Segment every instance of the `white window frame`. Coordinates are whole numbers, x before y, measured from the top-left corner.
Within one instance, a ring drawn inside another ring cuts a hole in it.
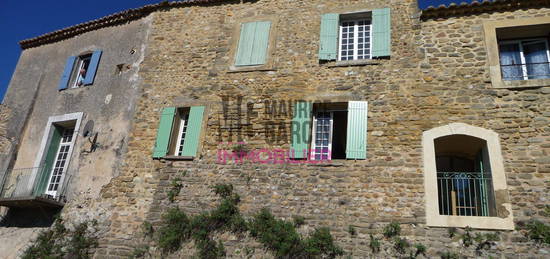
[[[328,150],[328,155],[327,160],[332,160],[332,144],[333,132],[334,114],[332,110],[326,111],[318,111],[314,112],[313,117],[312,138],[311,143],[310,160],[317,160],[315,159],[317,144],[316,146],[317,124],[317,120],[318,122],[317,115],[319,113],[329,113],[330,115],[330,120],[328,146],[329,152]],[[319,160],[324,160],[321,154],[321,159]]]
[[[354,28],[353,38],[354,42],[353,49],[353,56],[352,60],[358,60],[358,33],[359,33],[358,26],[359,28],[358,22],[364,20],[369,22],[369,48],[368,59],[372,59],[372,30],[373,32],[372,17],[362,17],[364,18],[342,19],[339,24],[338,45],[338,61],[351,61],[349,60],[342,60],[342,54],[341,56],[342,48],[342,43],[343,23],[350,22],[354,23],[353,29]],[[364,45],[367,42],[363,42]]]
[[[189,117],[189,112],[185,112],[181,111],[180,113],[179,111],[179,118],[180,122],[179,127],[177,134],[177,140],[174,152],[174,156],[180,156],[180,148],[183,152],[184,141],[183,136],[187,134]]]
[[[527,66],[524,54],[523,47],[523,42],[528,41],[536,41],[532,43],[539,43],[537,42],[542,41],[545,43],[546,47],[547,60],[550,62],[550,53],[548,41],[546,38],[535,37],[537,38],[530,38],[518,40],[508,40],[500,41],[498,42],[499,50],[499,56],[500,54],[500,46],[503,45],[517,44],[519,47],[520,57],[522,65],[522,68],[523,80],[529,80],[528,75]],[[502,70],[502,64],[500,64],[501,68]]]
[[[91,62],[92,55],[90,54],[85,54],[87,55],[82,55],[77,58],[78,59],[77,68],[73,73],[76,73],[74,81],[72,84],[71,88],[76,88],[80,87],[79,82],[84,80],[86,75],[89,72],[87,71],[83,76],[80,72],[82,68],[83,68],[86,61],[88,62],[88,69]]]
[[[60,141],[59,146],[56,152],[54,163],[50,171],[50,177],[47,183],[45,193],[46,195],[50,195],[55,198],[58,192],[63,185],[64,180],[67,173],[68,166],[70,159],[70,153],[73,147],[74,142],[75,138],[75,133],[74,128],[70,127],[71,128],[64,128],[61,137]],[[67,153],[67,157],[62,159],[66,160],[65,161],[61,170],[61,177],[57,183],[51,183],[55,176],[54,174],[56,167],[57,169],[56,165],[59,160],[59,155],[62,147],[68,147]],[[66,135],[66,131],[70,130],[72,131],[71,135],[71,139],[68,143],[63,141]],[[49,191],[51,184],[57,184],[58,186],[56,190]]]
[[[70,164],[74,148],[79,132],[80,127],[84,114],[83,112],[76,112],[78,113],[73,113],[49,117],[48,121],[44,129],[44,134],[42,138],[39,150],[34,163],[32,176],[29,182],[29,188],[33,188],[36,178],[41,171],[37,169],[43,166],[43,161],[45,157],[47,151],[46,149],[50,141],[54,131],[55,123],[60,123],[68,121],[76,121],[74,125],[74,129],[72,143],[67,156],[69,159],[66,163],[66,167],[70,169]],[[64,174],[65,176],[68,174]]]

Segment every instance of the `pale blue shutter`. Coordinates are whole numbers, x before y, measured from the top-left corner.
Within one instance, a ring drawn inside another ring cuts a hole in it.
[[[338,43],[339,21],[339,14],[333,13],[323,14],[321,20],[320,37],[319,60],[337,60]]]
[[[83,82],[84,85],[89,85],[93,84],[96,73],[100,59],[102,54],[102,50],[97,50],[93,52],[89,66],[84,79]]]
[[[154,158],[158,158],[166,156],[168,152],[169,145],[172,127],[173,121],[175,116],[176,108],[174,107],[167,107],[163,109],[161,116],[154,150],[153,155]]]
[[[65,65],[63,73],[59,83],[58,90],[63,90],[67,88],[70,80],[72,71],[74,66],[74,64],[77,58],[74,56],[70,56],[67,60]]]
[[[366,159],[367,147],[367,119],[368,103],[365,101],[350,101],[348,104],[348,117],[347,130],[346,153],[346,159]]]
[[[199,141],[200,141],[200,135],[202,127],[203,117],[205,106],[191,106],[189,116],[187,130],[184,141],[183,150],[180,155],[182,156],[195,157],[197,153]]]
[[[391,23],[390,8],[374,9],[372,15],[372,53],[373,58],[390,56],[391,52]]]
[[[308,148],[310,140],[310,129],[311,121],[312,103],[310,102],[300,101],[295,103],[292,123],[291,127],[292,141],[290,153],[292,158],[301,159],[308,157]]]
[[[255,22],[243,23],[241,26],[241,30],[235,64],[237,66],[242,66],[261,65],[266,63],[267,52],[269,44],[269,37],[271,22],[269,21],[262,21],[260,22]]]

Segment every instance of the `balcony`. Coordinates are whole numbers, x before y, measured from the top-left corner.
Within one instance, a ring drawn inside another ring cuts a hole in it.
[[[490,172],[481,173],[479,172],[438,172],[437,177],[439,200],[439,207],[440,215],[465,216],[493,216],[494,212],[494,202],[492,181]]]
[[[51,169],[40,168],[28,168],[14,169],[7,173],[0,194],[0,206],[15,208],[32,208],[43,207],[58,208],[63,207],[66,201],[65,195],[67,184],[72,176],[66,172],[61,173],[57,172],[53,177],[50,177]]]

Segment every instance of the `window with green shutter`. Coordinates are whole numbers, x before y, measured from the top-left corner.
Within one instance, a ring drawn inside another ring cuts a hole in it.
[[[319,59],[328,61],[333,60],[345,61],[377,58],[390,56],[391,52],[391,27],[390,8],[383,8],[365,12],[339,14],[331,13],[321,15],[321,21]]]
[[[303,159],[308,157],[308,148],[310,140],[310,130],[311,120],[312,102],[300,101],[295,103],[293,111],[292,130],[292,143],[291,147],[290,154],[293,154],[292,158],[299,159]]]
[[[205,107],[203,106],[193,106],[189,107],[179,107],[181,108],[170,107],[164,108],[160,119],[156,142],[153,154],[153,158],[158,158],[170,156],[178,156],[191,158],[196,157],[198,149],[200,138]]]
[[[271,21],[256,21],[254,22],[248,22],[241,25],[239,42],[235,60],[235,66],[247,66],[262,65],[266,63],[269,43],[269,38],[271,25]]]

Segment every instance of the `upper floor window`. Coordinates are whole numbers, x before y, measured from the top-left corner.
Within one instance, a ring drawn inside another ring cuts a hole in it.
[[[192,106],[190,107],[167,107],[163,109],[158,129],[156,142],[153,155],[154,158],[171,157],[183,157],[192,158],[196,157],[203,122],[204,106]]]
[[[369,59],[374,58],[389,57],[391,53],[391,23],[390,8],[383,8],[365,12],[346,13],[342,14],[334,13],[323,14],[321,20],[319,59],[327,61],[333,60],[344,61]]]
[[[548,45],[548,40],[544,38],[533,38],[531,39],[504,41],[499,42],[500,61],[503,80],[517,80],[540,79],[545,79],[550,78],[550,55]]]
[[[339,60],[346,60],[371,59],[371,19],[365,17],[364,19],[349,20],[341,21],[340,28]]]
[[[256,21],[252,22],[241,23],[239,41],[235,59],[235,66],[257,66],[266,64],[268,51],[271,26],[271,21]]]
[[[72,56],[67,59],[65,66],[58,88],[59,90],[63,90],[69,88],[77,88],[82,86],[91,85],[93,84],[96,74],[100,59],[102,54],[102,50],[97,50],[92,53],[89,53],[78,56]]]

